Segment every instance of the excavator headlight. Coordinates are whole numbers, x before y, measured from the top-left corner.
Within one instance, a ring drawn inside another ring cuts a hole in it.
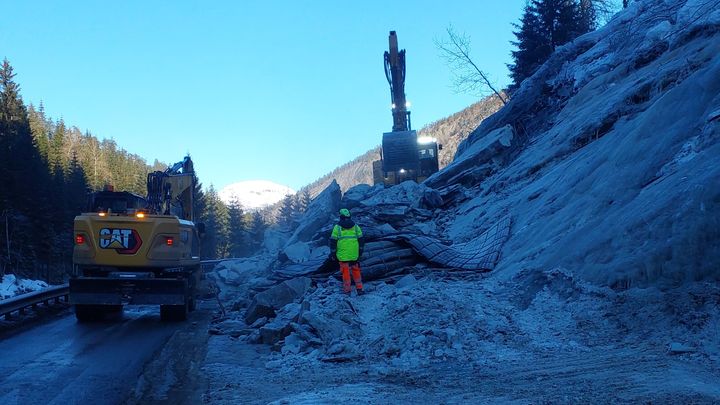
[[[137,212],[136,214],[136,218],[141,219],[145,218],[145,213],[143,212]]]
[[[99,212],[98,215],[102,217],[104,217],[108,214],[105,212]]]

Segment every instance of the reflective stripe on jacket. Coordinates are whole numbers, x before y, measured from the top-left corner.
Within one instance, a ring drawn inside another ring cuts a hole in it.
[[[336,256],[339,261],[356,261],[359,256],[359,243],[358,239],[362,237],[362,231],[358,225],[355,225],[351,228],[347,229],[343,228],[339,225],[335,225],[331,234],[331,239],[337,240],[337,249]]]

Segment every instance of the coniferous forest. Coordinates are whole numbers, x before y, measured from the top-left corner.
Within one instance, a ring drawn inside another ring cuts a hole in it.
[[[47,116],[42,103],[37,106],[24,104],[20,86],[15,80],[15,74],[9,60],[4,60],[0,69],[0,268],[1,274],[13,273],[22,278],[40,279],[55,283],[63,282],[71,272],[73,241],[73,218],[86,208],[88,193],[99,190],[109,184],[119,191],[128,191],[145,196],[147,174],[152,171],[166,169],[167,165],[156,160],[150,166],[143,158],[120,147],[111,139],[99,139],[91,133]],[[212,187],[205,193],[198,179],[195,200],[195,211],[197,219],[208,224],[208,238],[203,240],[201,252],[203,258],[218,258],[249,254],[252,247],[260,245],[251,239],[261,239],[265,227],[263,219],[244,213],[240,204],[228,206],[221,201]]]

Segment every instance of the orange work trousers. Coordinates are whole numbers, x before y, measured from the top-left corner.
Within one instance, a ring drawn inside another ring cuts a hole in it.
[[[361,272],[359,262],[356,261],[352,262],[345,262],[341,261],[339,262],[341,273],[342,273],[343,287],[344,292],[349,294],[351,291],[351,281],[350,272],[352,269],[352,277],[354,281],[357,291],[362,291],[363,289]]]

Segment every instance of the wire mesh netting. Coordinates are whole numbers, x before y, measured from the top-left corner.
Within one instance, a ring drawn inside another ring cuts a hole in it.
[[[430,262],[446,267],[467,270],[492,270],[499,259],[502,247],[509,235],[511,222],[510,216],[506,216],[477,237],[470,241],[465,243],[448,246],[433,238],[425,236],[416,235],[403,237],[418,253]]]

